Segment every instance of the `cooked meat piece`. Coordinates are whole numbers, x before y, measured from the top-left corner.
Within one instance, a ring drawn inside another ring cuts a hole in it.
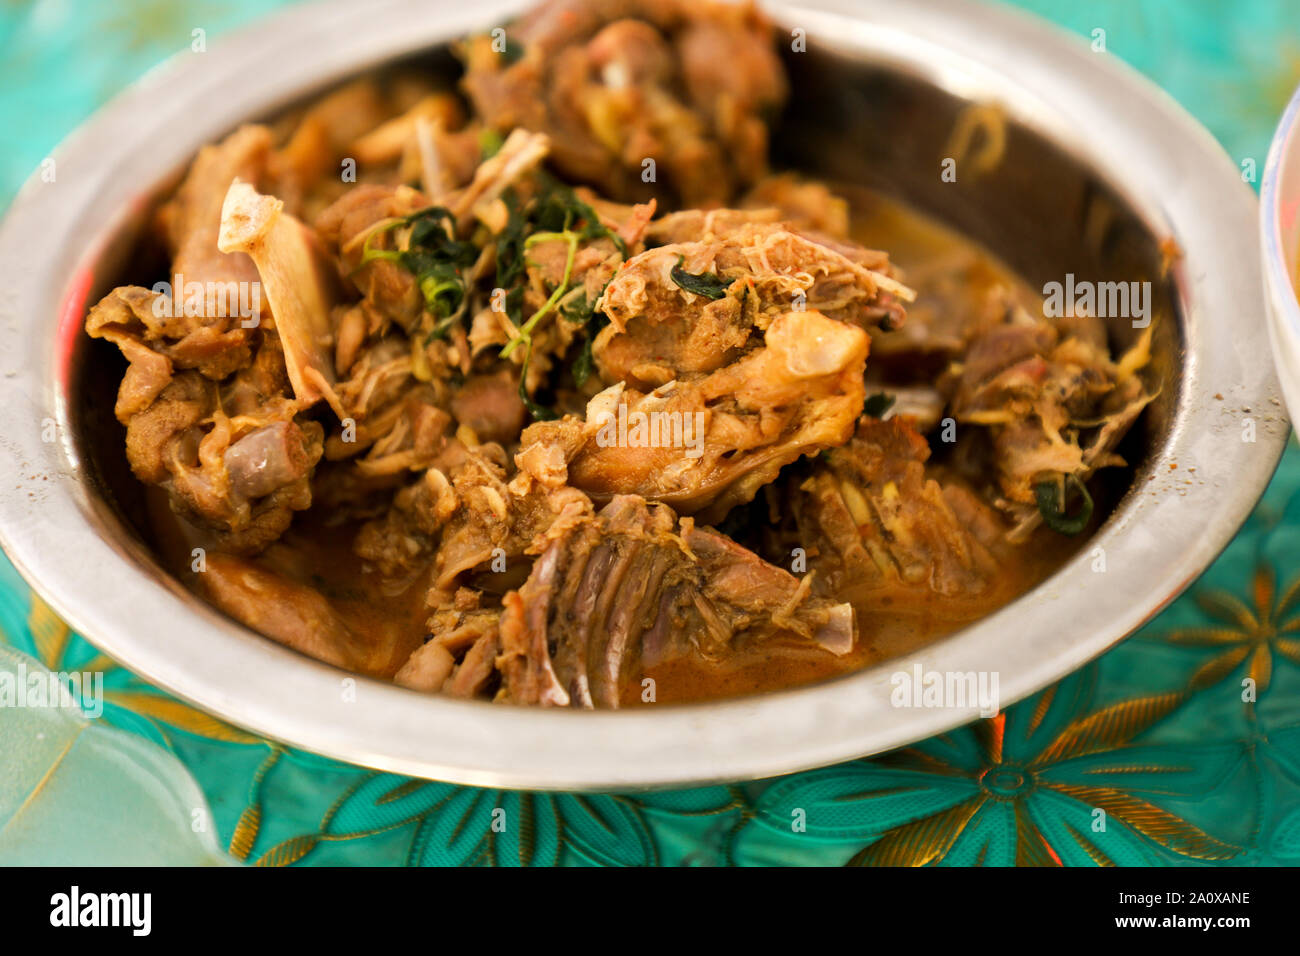
[[[518,383],[507,369],[495,373],[471,376],[454,394],[451,400],[451,410],[457,421],[471,429],[480,441],[505,444],[516,441],[526,421],[526,410],[519,395]]]
[[[709,121],[735,171],[737,185],[755,182],[766,172],[768,136],[763,114],[773,113],[785,102],[788,92],[784,70],[776,54],[770,25],[753,6],[723,5],[724,16],[703,16],[709,8],[687,3],[685,25],[675,38],[675,48],[681,64],[682,79],[692,106]]]
[[[978,329],[971,336],[959,364],[953,367],[946,382],[952,413],[958,422],[989,427],[1000,491],[1012,511],[1032,520],[1034,505],[1036,484],[1065,475],[1085,479],[1094,469],[1124,463],[1112,450],[1140,411],[1152,398],[1137,373],[1149,358],[1149,331],[1126,355],[1114,362],[1107,347],[1104,328],[1098,320],[1088,318],[1058,323],[1013,308],[1001,322]]]
[[[348,377],[338,383],[334,394],[344,413],[338,429],[327,438],[325,456],[332,461],[353,460],[355,468],[366,477],[392,476],[399,479],[407,471],[416,472],[431,466],[444,447],[453,420],[445,408],[452,390],[447,380],[451,372],[444,363],[439,365],[439,377],[426,382],[419,379],[413,351],[405,337],[394,334],[365,346],[350,367]],[[437,355],[437,349],[424,353],[426,358]]]
[[[455,696],[472,697],[482,694],[495,676],[495,662],[499,647],[500,609],[450,608],[440,611],[434,633],[422,647],[415,651],[394,677],[395,682],[412,689],[428,692],[441,691]]]
[[[873,339],[873,364],[893,380],[932,382],[950,363],[960,358],[969,339],[980,330],[1003,322],[1008,313],[1017,308],[1037,308],[1027,290],[1013,288],[988,256],[963,246],[943,255],[909,268],[907,274],[908,283],[917,290],[917,298],[908,305],[906,323],[899,329],[887,332]]]
[[[224,390],[192,369],[176,373],[145,407],[127,409],[126,457],[138,479],[167,490],[173,508],[200,526],[216,532],[222,547],[233,552],[256,552],[277,538],[289,525],[293,512],[307,508],[311,503],[310,476],[322,450],[323,429],[316,422],[294,422],[297,405],[283,396],[260,397],[261,404],[249,410],[232,407],[233,417],[223,408],[224,396],[255,391],[260,367],[257,361],[252,368],[239,372]],[[266,339],[263,349],[273,356],[279,354],[272,339]],[[132,402],[142,399],[146,392],[132,391]],[[249,382],[242,390],[234,383]]]
[[[99,301],[86,318],[86,331],[91,337],[107,339],[119,348],[129,364],[117,390],[117,403],[112,410],[124,426],[139,412],[143,412],[172,380],[172,361],[156,349],[165,346],[165,339],[146,322],[157,324],[151,305],[158,295],[138,286],[124,286],[114,290]]]
[[[299,584],[244,559],[220,553],[207,555],[207,569],[194,577],[200,590],[216,605],[246,626],[271,636],[284,645],[327,663],[353,670],[370,670],[372,665],[361,641],[334,610],[327,599],[315,589]]]
[[[394,676],[394,682],[409,689],[426,692],[436,692],[441,690],[456,665],[455,657],[441,643],[430,641],[412,654]]]
[[[92,308],[86,320],[86,332],[93,337],[106,339],[117,345],[130,364],[120,387],[115,412],[124,425],[135,414],[146,409],[171,380],[173,369],[195,369],[210,379],[220,380],[250,362],[250,331],[240,328],[222,332],[220,325],[203,325],[204,318],[173,314],[169,297],[139,287],[127,286],[113,290]]]
[[[415,383],[410,389],[363,425],[358,427],[369,447],[365,455],[355,460],[356,469],[367,476],[399,475],[408,471],[415,472],[434,466],[447,444],[447,433],[451,424],[451,416],[433,402],[434,390]],[[340,444],[346,449],[350,446],[346,439],[336,443],[331,435],[331,451]]]
[[[361,528],[354,543],[354,550],[362,559],[377,566],[386,579],[407,577],[430,562],[437,534],[459,506],[459,500],[445,474],[437,468],[430,467],[414,482],[397,492],[383,517],[369,522]]]
[[[698,528],[687,518],[679,524],[670,509],[634,496],[617,496],[599,513],[552,532],[525,585],[506,596],[500,629],[502,698],[518,703],[583,707],[618,707],[624,682],[643,666],[694,652],[717,660],[740,647],[766,641],[811,641],[834,653],[846,653],[856,634],[851,607],[810,596],[809,586],[712,531]]]
[[[761,210],[773,209],[779,212],[781,219],[801,231],[814,233],[843,240],[849,238],[849,208],[846,200],[836,195],[823,183],[802,180],[790,173],[766,177],[757,183],[747,194],[741,204],[743,208]]]
[[[863,373],[869,344],[863,330],[810,311],[778,315],[767,329],[763,345],[710,375],[670,384],[647,394],[615,385],[591,401],[585,423],[573,418],[531,425],[521,438],[526,452],[532,444],[557,445],[568,463],[568,482],[602,502],[619,493],[636,493],[707,521],[718,521],[735,505],[750,501],[760,487],[773,480],[784,465],[847,440],[865,401]]]
[[[257,347],[249,364],[223,379],[220,384],[220,405],[228,415],[236,417],[261,415],[266,407],[285,405],[293,401],[291,388],[278,335],[273,330],[263,329]]]
[[[746,213],[720,209],[714,213],[670,215],[666,230],[679,235],[698,222],[695,240],[681,240],[650,249],[629,261],[611,283],[598,307],[620,330],[638,316],[657,323],[678,317],[684,304],[700,299],[672,277],[673,268],[692,275],[708,274],[728,288],[740,280],[753,287],[758,299],[757,312],[767,316],[789,310],[796,295],[802,295],[808,307],[865,327],[879,324],[880,317],[872,308],[885,292],[909,301],[915,293],[893,277],[887,254],[814,234],[804,234],[782,221],[755,221]]]
[[[884,421],[864,418],[851,442],[826,454],[825,461],[801,484],[794,504],[801,540],[820,540],[834,570],[821,582],[847,593],[894,586],[921,587],[943,595],[980,592],[998,570],[989,546],[995,545],[1001,526],[993,512],[960,486],[944,486],[926,475],[924,465],[931,451],[925,441],[904,419]]]
[[[478,637],[458,664],[443,687],[443,691],[453,696],[464,697],[473,697],[482,694],[496,675],[496,659],[500,650],[500,640],[497,631],[493,630]]]
[[[177,374],[147,407],[127,419],[126,454],[133,471],[140,480],[152,484],[160,484],[167,479],[176,456],[172,446],[180,446],[186,450],[197,447],[196,431],[199,423],[210,416],[215,405],[214,387],[193,371]]]
[[[220,143],[201,149],[175,196],[159,213],[173,258],[172,273],[182,275],[187,284],[192,281],[205,284],[250,283],[259,279],[251,258],[241,252],[226,253],[219,250],[218,243],[223,204],[231,185],[236,179],[255,184],[265,179],[271,155],[271,133],[264,126],[243,126]],[[213,309],[209,319],[237,316],[227,302]]]
[[[546,133],[553,141],[552,163],[566,178],[591,184],[615,199],[639,198],[666,186],[687,205],[726,202],[737,188],[753,182],[766,170],[767,131],[761,115],[778,108],[787,96],[784,72],[774,50],[770,25],[751,4],[688,3],[683,0],[553,0],[526,13],[506,30],[506,44],[488,34],[469,39],[461,51],[467,67],[463,86],[479,116],[502,132],[519,127]],[[654,160],[655,176],[643,180],[647,160]]]
[[[486,444],[471,448],[452,438],[445,443],[430,467],[415,481],[399,490],[383,517],[368,522],[358,534],[354,547],[357,554],[377,567],[386,579],[409,580],[436,557],[434,590],[438,593],[452,593],[464,577],[478,569],[514,571],[526,554],[532,554],[537,538],[557,522],[564,522],[591,512],[591,503],[581,491],[563,486],[563,481],[544,483],[523,471],[507,484],[505,453],[498,444]]]
[[[398,622],[380,616],[360,628],[348,622],[318,589],[298,582],[285,574],[256,561],[220,553],[208,553],[206,570],[192,576],[198,591],[233,618],[295,650],[335,666],[373,676],[389,678],[410,653]]]
[[[556,573],[561,557],[558,552],[546,552],[536,563],[527,583],[520,590],[507,593],[503,601],[504,611],[500,627],[500,654],[497,665],[503,677],[504,699],[515,703],[548,706],[569,706],[571,699],[557,676],[549,654],[550,633],[549,596],[556,584]]]
[[[658,202],[653,198],[644,203],[632,204],[617,203],[604,198],[588,188],[580,187],[574,190],[575,196],[592,207],[604,224],[610,227],[628,249],[638,249],[649,229],[658,208]]]
[[[785,221],[777,208],[724,208],[687,209],[670,212],[652,221],[645,231],[646,245],[652,248],[671,244],[712,240],[726,237],[750,225],[774,225]]]
[[[911,291],[891,277],[887,255],[848,244],[801,235],[784,222],[755,222],[742,213],[722,211],[670,225],[667,231],[677,234],[694,225],[700,238],[650,249],[629,260],[609,284],[596,307],[611,320],[595,341],[592,355],[605,382],[623,381],[639,388],[652,388],[692,372],[710,372],[731,361],[753,332],[765,329],[775,316],[791,310],[817,310],[829,317],[868,328],[902,317],[896,298],[910,298]],[[686,275],[700,276],[719,291],[711,295],[689,290]]]
[[[348,282],[360,292],[368,308],[369,332],[380,337],[386,332],[386,323],[394,322],[406,331],[413,328],[423,308],[423,302],[414,275],[395,262],[380,257],[361,263],[366,245],[382,250],[391,248],[391,236],[380,230],[385,223],[401,219],[429,205],[425,196],[410,187],[357,184],[317,217],[315,227],[326,250],[337,258]],[[343,375],[352,364],[339,361],[337,371]]]
[[[435,589],[450,592],[466,574],[480,568],[490,568],[489,575],[499,572],[491,566],[494,560],[509,574],[527,554],[536,554],[543,535],[560,527],[564,527],[592,512],[591,502],[581,491],[566,486],[549,487],[523,472],[508,484],[504,481],[504,469],[478,453],[469,456],[461,467],[454,469],[452,484],[459,507],[444,528],[436,560]]]
[[[231,491],[245,498],[259,498],[306,476],[315,462],[310,456],[310,446],[300,428],[292,421],[279,421],[252,431],[229,446],[223,454],[223,463],[229,476]]]

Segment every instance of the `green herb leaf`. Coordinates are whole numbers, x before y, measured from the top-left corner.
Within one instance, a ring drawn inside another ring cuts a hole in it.
[[[555,234],[534,233],[525,244],[544,237],[548,242],[551,238],[564,240],[568,245],[565,269],[561,281],[554,289],[545,303],[519,327],[517,333],[501,350],[500,357],[504,359],[510,356],[520,343],[526,343],[531,353],[532,342],[531,334],[542,318],[555,309],[569,289],[573,266],[578,245],[578,237],[572,232]]]
[[[864,414],[876,418],[882,418],[892,408],[896,401],[896,397],[883,392],[870,395],[864,403]]]
[[[508,290],[523,276],[526,266],[524,255],[524,243],[529,227],[528,219],[514,189],[510,188],[503,193],[503,198],[508,210],[508,219],[505,227],[496,239],[497,286]]]
[[[504,144],[504,140],[500,132],[493,128],[487,127],[479,135],[479,141],[481,161],[485,161],[496,155]]]
[[[559,310],[561,317],[570,322],[579,325],[586,324],[592,317],[594,313],[594,304],[587,301],[585,294],[574,296],[569,296],[565,298],[572,301],[563,301]]]
[[[544,176],[544,188],[536,200],[531,218],[538,231],[553,232],[576,231],[580,239],[588,241],[604,238],[611,240],[623,258],[627,259],[627,245],[619,236],[603,224],[595,211],[589,204],[578,198],[573,189],[549,176]]]
[[[572,374],[575,385],[579,388],[583,387],[594,371],[594,360],[592,352],[593,336],[584,337],[582,348],[572,368]]]
[[[519,393],[522,402],[532,418],[539,421],[552,420],[558,418],[558,414],[553,410],[536,402],[528,392],[526,387],[528,366],[531,359],[532,347],[531,338],[526,343],[526,353],[520,370]]]
[[[428,207],[404,218],[385,223],[368,236],[364,245],[361,266],[375,259],[396,262],[415,277],[427,310],[436,319],[431,337],[441,337],[447,334],[451,324],[449,320],[462,306],[467,292],[462,271],[476,262],[478,250],[475,244],[455,239],[456,220],[450,211],[442,207]],[[374,238],[394,229],[409,227],[410,231],[403,249],[389,250],[375,249],[370,244]]]
[[[503,62],[509,65],[513,64],[522,59],[525,53],[524,46],[517,41],[507,35],[504,48],[501,54]]]
[[[578,388],[582,388],[595,370],[593,351],[594,340],[602,329],[609,324],[608,317],[602,314],[593,314],[586,328],[580,352],[572,367],[572,374],[574,383]]]
[[[670,276],[675,283],[684,290],[711,300],[717,300],[723,298],[733,281],[726,280],[712,273],[693,274],[685,271],[682,267],[684,263],[684,256],[679,256],[677,265],[672,269]]]
[[[1094,508],[1094,503],[1085,485],[1075,474],[1065,475],[1063,480],[1047,480],[1036,485],[1035,492],[1038,508],[1047,526],[1056,532],[1067,535],[1077,535],[1089,524]],[[1082,496],[1078,512],[1072,516],[1065,513],[1065,506],[1062,500],[1063,488],[1068,497],[1068,487],[1072,484]]]

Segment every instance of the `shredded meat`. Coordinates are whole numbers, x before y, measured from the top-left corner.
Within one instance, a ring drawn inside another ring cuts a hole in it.
[[[811,310],[867,328],[902,320],[896,297],[909,298],[912,292],[892,277],[887,255],[857,246],[799,234],[790,224],[778,221],[755,221],[749,213],[721,210],[709,214],[685,213],[665,217],[655,235],[696,236],[647,250],[628,261],[606,288],[598,306],[611,321],[595,340],[593,354],[603,379],[652,388],[689,373],[713,371],[735,357],[754,332],[765,330],[774,317],[790,310]],[[715,277],[726,293],[711,302],[682,286],[674,272]]]
[[[858,328],[810,311],[779,315],[768,328],[761,347],[709,375],[667,385],[646,394],[617,384],[596,397],[588,406],[587,419],[534,424],[523,435],[524,445],[558,445],[568,462],[568,481],[600,501],[622,492],[640,494],[707,521],[719,520],[735,505],[750,501],[760,487],[773,480],[781,468],[799,458],[845,441],[865,401],[863,374],[868,348],[868,337]]]
[[[906,586],[927,588],[940,595],[981,591],[998,569],[990,549],[1002,529],[993,513],[959,485],[944,486],[926,475],[924,465],[931,453],[925,439],[902,419],[883,421],[865,418],[848,444],[828,452],[825,463],[800,485],[796,507],[802,534],[824,541],[836,569],[833,584],[857,587]]]
[[[766,170],[767,131],[761,115],[779,108],[788,93],[769,23],[750,3],[686,2],[682,0],[561,0],[535,8],[506,29],[504,45],[500,36],[482,35],[467,40],[461,52],[466,65],[464,87],[478,115],[502,131],[518,127],[545,132],[554,141],[553,163],[569,179],[591,184],[616,200],[647,195],[647,183],[668,187],[688,206],[726,201],[733,191],[757,180]]]
[[[846,653],[853,643],[853,608],[811,596],[807,585],[710,530],[697,528],[688,518],[679,524],[671,510],[634,496],[617,496],[596,515],[566,526],[543,550],[523,588],[506,595],[500,628],[503,699],[525,704],[617,708],[625,676],[643,665],[690,653],[718,658],[748,643],[785,639],[811,641],[834,653]]]
[[[159,317],[167,298],[137,287],[123,287],[107,295],[87,317],[87,332],[116,343],[130,363],[119,389],[115,412],[126,428],[126,457],[138,479],[166,489],[173,507],[204,527],[217,532],[222,546],[234,551],[257,551],[287,529],[293,513],[311,504],[309,480],[323,447],[321,426],[314,422],[294,422],[297,405],[287,394],[278,340],[272,332],[263,333],[256,359],[250,362],[248,346],[241,343],[233,352],[201,354],[193,348],[195,322],[203,317]]]
[[[1033,317],[1020,308],[1007,311],[1004,320],[973,330],[960,363],[950,372],[947,382],[952,410],[957,421],[988,428],[999,487],[1009,509],[1030,526],[1036,523],[1035,488],[1040,482],[1066,476],[1085,478],[1096,469],[1125,463],[1113,450],[1140,412],[1153,397],[1137,374],[1149,359],[1149,329],[1125,356],[1112,360],[1103,324],[1092,316],[1060,321]]]

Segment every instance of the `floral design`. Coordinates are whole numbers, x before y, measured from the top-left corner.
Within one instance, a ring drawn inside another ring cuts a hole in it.
[[[628,800],[618,796],[565,794],[557,795],[476,789],[382,774],[364,774],[327,810],[316,831],[276,843],[255,859],[258,865],[284,865],[300,862],[324,842],[360,840],[398,829],[410,832],[404,863],[408,865],[494,865],[549,866],[557,864],[564,846],[586,863],[600,865],[652,865],[658,862],[654,841],[640,811]],[[253,846],[256,825],[237,832],[232,843],[236,851]]]
[[[1193,688],[1202,688],[1223,680],[1244,663],[1258,693],[1263,694],[1271,684],[1275,654],[1300,666],[1300,577],[1294,579],[1279,599],[1276,594],[1276,574],[1268,564],[1260,564],[1254,574],[1252,584],[1253,608],[1231,593],[1219,590],[1201,591],[1196,597],[1206,614],[1220,623],[1213,626],[1183,629],[1171,632],[1166,639],[1172,643],[1184,646],[1211,648],[1217,651],[1193,675],[1190,682]]]
[[[1040,866],[1169,863],[1180,859],[1226,862],[1246,849],[1159,805],[1162,799],[1206,799],[1241,767],[1240,747],[1196,750],[1141,743],[1140,738],[1189,699],[1185,693],[1175,692],[1126,700],[1094,710],[1087,707],[1094,676],[1091,669],[1052,687],[1006,713],[884,757],[817,771],[777,783],[760,798],[757,818],[765,827],[791,830],[791,820],[806,821],[807,833],[817,839],[870,841],[847,860],[851,865],[924,865],[939,864]]]

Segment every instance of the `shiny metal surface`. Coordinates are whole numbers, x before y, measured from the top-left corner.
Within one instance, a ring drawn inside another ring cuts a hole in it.
[[[556,789],[626,789],[762,777],[890,749],[972,720],[977,708],[902,709],[891,706],[891,675],[900,670],[998,673],[1003,704],[1028,695],[1096,656],[1155,614],[1204,569],[1242,523],[1272,474],[1288,433],[1267,345],[1253,196],[1213,140],[1168,98],[1112,59],[1021,15],[956,0],[816,0],[768,5],[783,28],[806,30],[809,52],[788,57],[800,100],[775,138],[777,156],[815,171],[885,187],[974,235],[1037,284],[1073,272],[1117,278],[1151,277],[1160,311],[1156,349],[1165,387],[1126,450],[1136,466],[1132,484],[1103,527],[1058,574],[1005,609],[913,655],[825,684],[735,701],[604,713],[520,709],[418,694],[310,661],[245,629],[198,601],[159,569],[125,515],[122,478],[95,443],[107,412],[81,325],[85,307],[114,283],[140,213],[200,145],[342,78],[504,20],[519,4],[388,0],[360,5],[341,0],[296,8],[163,66],[103,109],[56,152],[58,183],[29,182],[0,227],[0,406],[6,410],[0,471],[0,542],[27,579],[73,626],[132,671],[238,725],[309,750],[391,771],[473,784]],[[942,184],[938,167],[953,125],[969,103],[997,104],[1008,134],[1004,161],[985,173]],[[1161,240],[1174,239],[1183,254],[1163,273]],[[1097,547],[1104,551],[1106,571],[1095,572]]]

